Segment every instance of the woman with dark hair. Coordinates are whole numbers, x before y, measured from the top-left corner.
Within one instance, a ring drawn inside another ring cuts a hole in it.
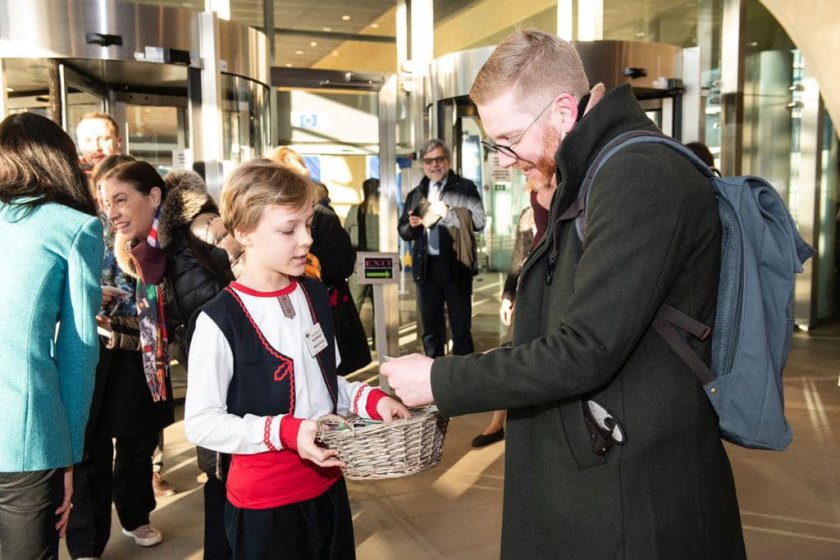
[[[30,112],[8,116],[0,125],[0,259],[4,264],[3,288],[0,292],[0,308],[5,310],[0,320],[0,404],[0,558],[57,558],[58,537],[64,535],[70,510],[74,464],[81,461],[98,351],[95,316],[100,305],[99,266],[102,253],[102,228],[96,216],[95,202],[77,158],[74,142],[54,123]]]
[[[174,422],[173,399],[168,371],[167,334],[164,322],[162,288],[165,257],[157,243],[157,226],[160,207],[166,192],[164,181],[150,163],[128,160],[103,174],[98,182],[107,216],[114,230],[113,257],[106,255],[102,279],[121,286],[122,290],[97,319],[105,334],[97,377],[101,396],[97,395],[98,408],[91,419],[83,463],[77,467],[77,479],[83,481],[76,496],[67,542],[72,558],[96,558],[101,556],[110,536],[112,499],[126,536],[131,537],[140,546],[152,546],[162,541],[161,532],[150,524],[149,516],[156,506],[152,483],[152,458],[160,430]]]

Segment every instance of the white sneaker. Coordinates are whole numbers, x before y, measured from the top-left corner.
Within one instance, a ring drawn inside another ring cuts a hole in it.
[[[162,536],[161,532],[149,524],[138,526],[133,532],[123,528],[122,532],[125,536],[133,538],[135,542],[138,546],[147,547],[153,546],[160,543],[162,540]]]

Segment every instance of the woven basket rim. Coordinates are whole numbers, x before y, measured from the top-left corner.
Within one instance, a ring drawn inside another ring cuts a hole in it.
[[[371,480],[395,478],[416,474],[438,465],[441,459],[448,422],[434,405],[412,409],[412,417],[405,419],[397,419],[388,423],[380,423],[359,427],[352,426],[352,421],[358,417],[352,414],[347,418],[335,415],[325,415],[318,419],[319,428],[316,437],[318,441],[339,452],[339,457],[346,463],[342,474],[350,480]],[[326,430],[328,424],[348,424],[350,429]]]

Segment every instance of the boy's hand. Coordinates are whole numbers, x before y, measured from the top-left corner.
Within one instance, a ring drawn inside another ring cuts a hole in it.
[[[301,422],[297,438],[297,446],[298,454],[304,459],[312,462],[321,467],[345,467],[344,463],[338,459],[338,451],[321,447],[315,442],[315,438],[317,431],[317,422],[310,420],[305,420]]]
[[[390,397],[384,397],[377,403],[376,408],[377,412],[385,423],[389,423],[396,417],[405,419],[411,417],[410,411],[402,404]]]

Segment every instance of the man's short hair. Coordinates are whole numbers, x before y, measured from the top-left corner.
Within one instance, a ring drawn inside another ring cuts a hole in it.
[[[116,138],[120,138],[120,131],[117,122],[108,113],[102,112],[88,112],[81,117],[79,123],[86,120],[101,120],[106,121],[110,133]]]
[[[451,159],[451,152],[449,148],[441,139],[434,138],[428,140],[422,145],[418,151],[419,157],[421,160],[430,152],[438,148],[442,149],[447,159]]]
[[[234,170],[225,182],[221,195],[220,213],[226,228],[231,235],[237,229],[244,232],[249,232],[256,228],[266,207],[284,205],[300,208],[314,205],[317,198],[317,187],[312,180],[267,158],[260,158],[244,163]]]
[[[589,82],[579,55],[571,43],[560,38],[535,29],[527,29],[515,32],[504,39],[496,48],[480,70],[471,88],[469,95],[473,102],[480,105],[494,98],[512,85],[517,99],[532,99],[537,107],[546,103],[552,98],[562,93],[569,93],[579,100],[589,92]]]

